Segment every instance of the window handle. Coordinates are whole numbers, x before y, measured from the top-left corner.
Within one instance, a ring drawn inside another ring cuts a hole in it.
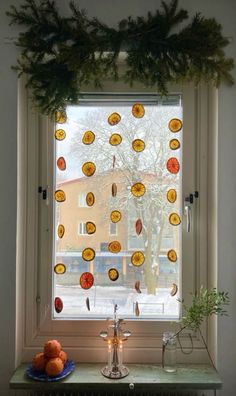
[[[184,212],[187,217],[187,232],[189,233],[191,230],[191,208],[190,203],[185,200],[184,211]]]
[[[195,199],[199,197],[199,192],[197,191],[193,192],[195,193],[190,193],[184,200],[184,213],[187,217],[187,231],[188,233],[191,232],[191,227],[192,219],[191,221],[192,215],[191,206],[194,202],[194,198]]]

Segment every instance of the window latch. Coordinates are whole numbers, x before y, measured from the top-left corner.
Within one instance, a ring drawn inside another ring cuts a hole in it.
[[[194,202],[194,197],[195,199],[199,197],[199,192],[197,191],[193,192],[195,193],[190,193],[184,200],[184,212],[187,217],[187,231],[188,233],[191,232],[191,206]]]
[[[45,189],[41,186],[39,186],[38,189],[38,193],[41,194],[42,194],[42,199],[47,202],[45,203],[48,204],[48,193],[47,189],[48,191],[48,185]]]

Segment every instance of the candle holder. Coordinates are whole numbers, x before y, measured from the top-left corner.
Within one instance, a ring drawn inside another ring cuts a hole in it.
[[[107,342],[107,351],[108,355],[107,364],[104,368],[102,368],[101,372],[105,377],[115,379],[119,379],[125,377],[130,373],[127,367],[123,365],[123,342],[127,340],[131,333],[129,330],[123,330],[121,325],[125,324],[123,319],[117,319],[117,311],[118,307],[116,303],[114,306],[114,314],[113,319],[108,320],[108,326],[107,331],[101,331],[100,336],[103,340]]]

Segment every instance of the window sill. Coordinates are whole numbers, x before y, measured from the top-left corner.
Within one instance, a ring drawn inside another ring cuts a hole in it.
[[[214,390],[222,388],[222,383],[218,373],[212,366],[199,364],[189,365],[178,365],[177,373],[165,373],[159,365],[135,365],[133,364],[127,365],[130,372],[128,376],[119,380],[113,380],[105,378],[100,371],[104,365],[101,363],[99,364],[77,364],[73,373],[64,379],[58,382],[50,382],[45,383],[34,381],[26,377],[25,371],[29,364],[23,364],[16,369],[10,381],[10,388],[15,389],[36,390],[34,391],[57,390],[64,391],[68,390],[73,391],[78,391],[94,392],[104,390],[107,392],[125,392],[135,390],[135,393],[151,393],[163,389],[173,389],[177,390],[184,389],[209,389]]]

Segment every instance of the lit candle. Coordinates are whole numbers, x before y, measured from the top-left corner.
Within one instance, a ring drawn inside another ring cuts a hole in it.
[[[108,341],[108,369],[111,370],[112,356],[112,346],[110,338]]]

